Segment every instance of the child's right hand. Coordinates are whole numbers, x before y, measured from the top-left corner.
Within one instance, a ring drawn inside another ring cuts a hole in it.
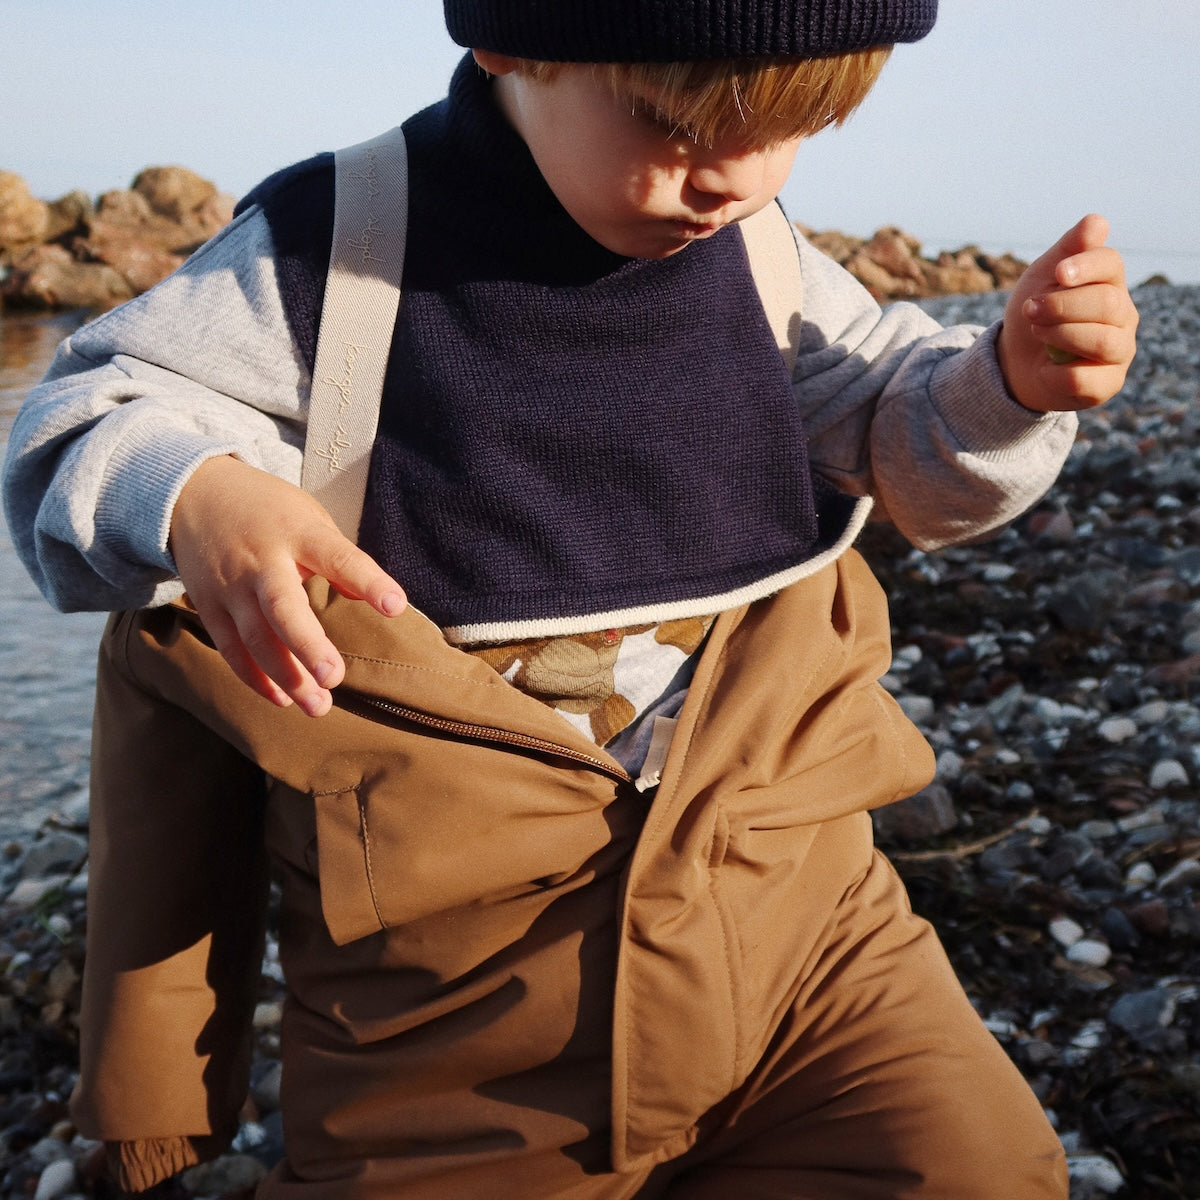
[[[186,592],[217,648],[240,679],[261,695],[281,707],[296,702],[309,716],[323,715],[332,705],[330,690],[344,678],[345,664],[309,605],[303,582],[314,575],[324,578],[342,595],[365,601],[384,616],[398,615],[407,605],[403,590],[364,552],[342,535],[319,503],[296,486],[229,456],[205,461],[184,485],[171,518],[170,549]]]

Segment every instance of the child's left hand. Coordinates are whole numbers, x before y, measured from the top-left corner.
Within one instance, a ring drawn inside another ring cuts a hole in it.
[[[1009,298],[998,343],[1000,365],[1012,395],[1025,407],[1038,412],[1079,410],[1103,404],[1120,390],[1136,350],[1137,311],[1126,287],[1123,261],[1117,251],[1104,245],[1109,225],[1102,216],[1088,215],[1027,269]],[[1070,361],[1056,362],[1047,347],[1072,357]]]

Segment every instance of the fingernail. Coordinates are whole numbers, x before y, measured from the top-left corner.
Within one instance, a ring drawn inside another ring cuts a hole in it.
[[[1024,306],[1024,315],[1028,320],[1035,321],[1041,313],[1042,309],[1042,304],[1037,300],[1032,298],[1027,300]]]
[[[1068,260],[1060,264],[1060,277],[1065,284],[1071,284],[1075,283],[1079,275],[1079,269],[1072,261]]]
[[[317,663],[313,668],[312,673],[315,680],[321,687],[325,687],[332,675],[335,669],[335,665],[326,659]]]
[[[393,616],[399,614],[403,609],[405,605],[404,597],[397,593],[388,593],[381,598],[380,605],[382,612],[388,616]]]
[[[309,717],[317,717],[323,715],[331,707],[332,699],[329,693],[325,692],[305,697],[299,702],[303,710]]]

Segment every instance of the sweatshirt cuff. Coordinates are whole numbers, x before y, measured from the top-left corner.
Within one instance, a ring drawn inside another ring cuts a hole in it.
[[[149,422],[131,429],[115,449],[106,467],[106,479],[96,511],[96,535],[117,557],[176,575],[176,566],[167,546],[174,506],[185,483],[204,461],[237,452],[235,443],[185,434],[164,439],[162,427]]]
[[[1028,454],[1031,441],[1039,441],[1053,434],[1073,436],[1079,420],[1074,412],[1038,413],[1024,407],[1010,394],[998,361],[997,344],[1001,323],[997,322],[986,330],[970,348],[948,356],[934,371],[930,385],[933,404],[962,451],[986,460],[1003,462]]]

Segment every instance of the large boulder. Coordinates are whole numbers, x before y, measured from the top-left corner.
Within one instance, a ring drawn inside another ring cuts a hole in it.
[[[33,247],[16,258],[2,290],[3,301],[15,307],[47,309],[83,308],[103,310],[132,298],[135,293],[127,279],[110,265],[97,262],[80,262],[63,246],[52,243]]]
[[[836,262],[843,265],[864,245],[864,239],[835,230],[815,231],[798,224],[799,229],[814,246]]]
[[[927,282],[931,294],[973,294],[994,290],[997,285],[996,279],[982,266],[980,251],[975,247],[967,247],[955,252],[941,252],[933,264],[928,267]]]
[[[911,284],[918,289],[924,284],[925,278],[920,254],[921,244],[917,239],[895,227],[887,227],[877,230],[870,240],[864,244],[860,252],[904,285]]]
[[[74,240],[72,246],[76,257],[83,262],[106,265],[115,270],[126,280],[135,294],[148,290],[179,267],[187,256],[181,252],[173,252],[163,247],[157,238],[143,227],[131,226],[97,217],[87,232]]]
[[[925,295],[922,284],[915,279],[897,277],[885,266],[875,261],[863,246],[842,265],[876,298],[882,300],[903,297],[909,298]]]
[[[180,266],[188,254],[220,230],[232,218],[233,198],[220,194],[215,185],[183,167],[153,167],[140,172],[131,189],[110,191],[101,196],[93,216],[86,223],[85,232],[74,240],[72,247],[78,259],[108,264],[122,274],[137,294],[150,288]]]
[[[216,233],[232,218],[234,198],[219,192],[214,184],[186,168],[178,166],[145,168],[133,181],[133,191],[144,198],[153,212],[182,228],[191,245],[198,245]]]
[[[1025,271],[1028,264],[1009,253],[998,255],[983,253],[978,256],[979,265],[993,278],[995,289],[1006,291],[1011,290]]]
[[[13,172],[0,171],[0,251],[12,250],[45,241],[49,220],[47,204],[32,195],[24,179]]]
[[[86,192],[77,189],[47,204],[48,224],[43,240],[47,242],[59,241],[85,231],[88,224],[94,215],[95,209],[92,199]]]
[[[144,195],[134,190],[117,190],[102,195],[92,218],[86,222],[85,231],[72,241],[72,250],[79,260],[106,264],[119,272],[128,282],[135,294],[147,290],[181,265],[192,244],[191,235],[177,222],[155,212]]]

